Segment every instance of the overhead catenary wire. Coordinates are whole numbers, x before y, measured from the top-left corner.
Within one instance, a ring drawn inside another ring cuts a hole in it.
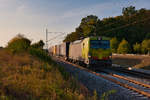
[[[66,35],[66,33],[61,33],[63,34],[60,34],[48,40],[47,42],[51,41],[61,36]]]
[[[49,42],[56,39],[57,38],[68,34],[65,34],[68,32],[49,32],[47,28],[46,30],[46,49],[48,49],[48,42]],[[53,34],[62,33],[50,39],[48,39],[48,34],[51,33],[55,33]]]

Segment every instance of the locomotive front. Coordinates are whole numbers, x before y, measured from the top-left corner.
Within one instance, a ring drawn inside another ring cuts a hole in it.
[[[112,64],[112,59],[111,61],[112,57],[111,58],[112,54],[110,46],[110,40],[108,38],[102,37],[90,37],[86,39],[85,39],[82,44],[83,48],[82,46],[83,50],[82,48],[82,55],[85,60],[85,63],[89,66],[111,66]]]

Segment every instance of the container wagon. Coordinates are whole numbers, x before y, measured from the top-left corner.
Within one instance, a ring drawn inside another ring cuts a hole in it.
[[[63,42],[65,43],[60,44],[60,56],[61,56],[66,60],[67,60],[69,53],[69,44],[71,43],[67,42]]]
[[[68,59],[73,62],[76,63],[84,62],[83,61],[82,57],[83,59],[82,54],[82,40],[80,40],[70,43],[69,50],[69,57],[68,55],[69,58]]]
[[[110,42],[108,38],[104,37],[89,37],[82,40],[79,40],[72,43],[70,43],[69,50],[69,60],[70,58],[73,62],[77,62],[86,64],[88,67],[93,66],[99,65],[99,66],[103,65],[104,66],[111,66],[112,64],[111,57],[112,53],[110,47]]]

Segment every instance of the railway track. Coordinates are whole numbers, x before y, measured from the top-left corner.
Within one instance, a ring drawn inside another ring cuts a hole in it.
[[[111,79],[109,80],[115,83],[119,84],[119,85],[129,89],[143,95],[149,97],[150,99],[149,95],[150,97],[150,85],[137,81],[129,78],[127,78],[123,76],[115,74],[108,74],[108,72],[106,77],[109,77]],[[117,83],[118,80],[120,83]],[[114,80],[111,80],[112,79]]]
[[[150,79],[150,74],[142,72],[131,70],[126,69],[121,67],[120,68],[114,67],[110,67],[112,68],[107,68],[109,69],[117,71],[124,73],[126,73],[136,76],[147,79]]]
[[[112,76],[125,80],[130,82],[133,83],[140,85],[147,88],[150,88],[150,85],[137,81],[124,77],[116,74],[113,74]]]
[[[98,72],[93,71],[78,65],[68,62],[62,59],[59,59],[62,61],[68,64],[70,64],[81,69],[93,74],[94,74],[105,79],[121,86],[135,92],[136,93],[137,93],[143,96],[143,97],[147,97],[150,98],[150,85],[142,83],[142,82],[137,81],[127,78],[126,77],[115,74],[108,74],[107,72],[107,75],[102,74]],[[142,88],[144,89],[139,89],[138,87]],[[131,85],[129,84],[133,84]],[[121,80],[123,81],[120,81]],[[134,84],[134,87],[133,85]]]
[[[127,84],[127,82],[122,82],[116,79],[117,78],[130,82],[135,84],[136,85],[141,85],[143,87],[148,88],[146,90],[149,89],[149,91],[150,91],[150,90],[149,86],[150,88],[150,85],[149,85],[142,83],[136,81],[136,83],[134,80],[130,80],[124,77],[117,75],[113,74],[115,75],[110,75],[114,77],[109,77],[108,75],[106,76],[98,73],[94,73],[98,76],[103,77],[103,78],[115,83],[123,87],[133,91],[139,94],[143,94],[142,95],[147,97],[150,98],[150,92],[148,92],[146,92],[143,90],[141,90],[137,88]]]

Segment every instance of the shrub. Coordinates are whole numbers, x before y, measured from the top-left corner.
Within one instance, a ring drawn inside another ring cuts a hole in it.
[[[28,48],[30,49],[28,50],[30,54],[37,57],[41,60],[47,62],[51,62],[51,57],[47,55],[49,54],[45,51],[41,49],[34,48],[30,47],[32,48]]]
[[[117,38],[112,38],[110,41],[110,45],[113,53],[116,53],[117,51],[118,46],[119,42],[118,42]]]
[[[43,49],[44,44],[43,40],[40,40],[40,41],[31,45],[31,47],[36,48]]]
[[[148,40],[143,40],[142,45],[142,53],[147,54],[145,53],[150,53],[150,39]]]
[[[141,44],[140,44],[137,43],[133,45],[133,50],[134,48],[135,53],[140,53],[141,51]]]
[[[30,40],[26,38],[22,35],[18,35],[12,39],[8,42],[8,44],[7,48],[13,52],[13,53],[26,51],[29,47],[31,42]]]
[[[121,43],[120,42],[119,46],[117,50],[119,54],[120,53],[125,54],[130,52],[130,46],[128,42],[127,42],[124,38]]]

